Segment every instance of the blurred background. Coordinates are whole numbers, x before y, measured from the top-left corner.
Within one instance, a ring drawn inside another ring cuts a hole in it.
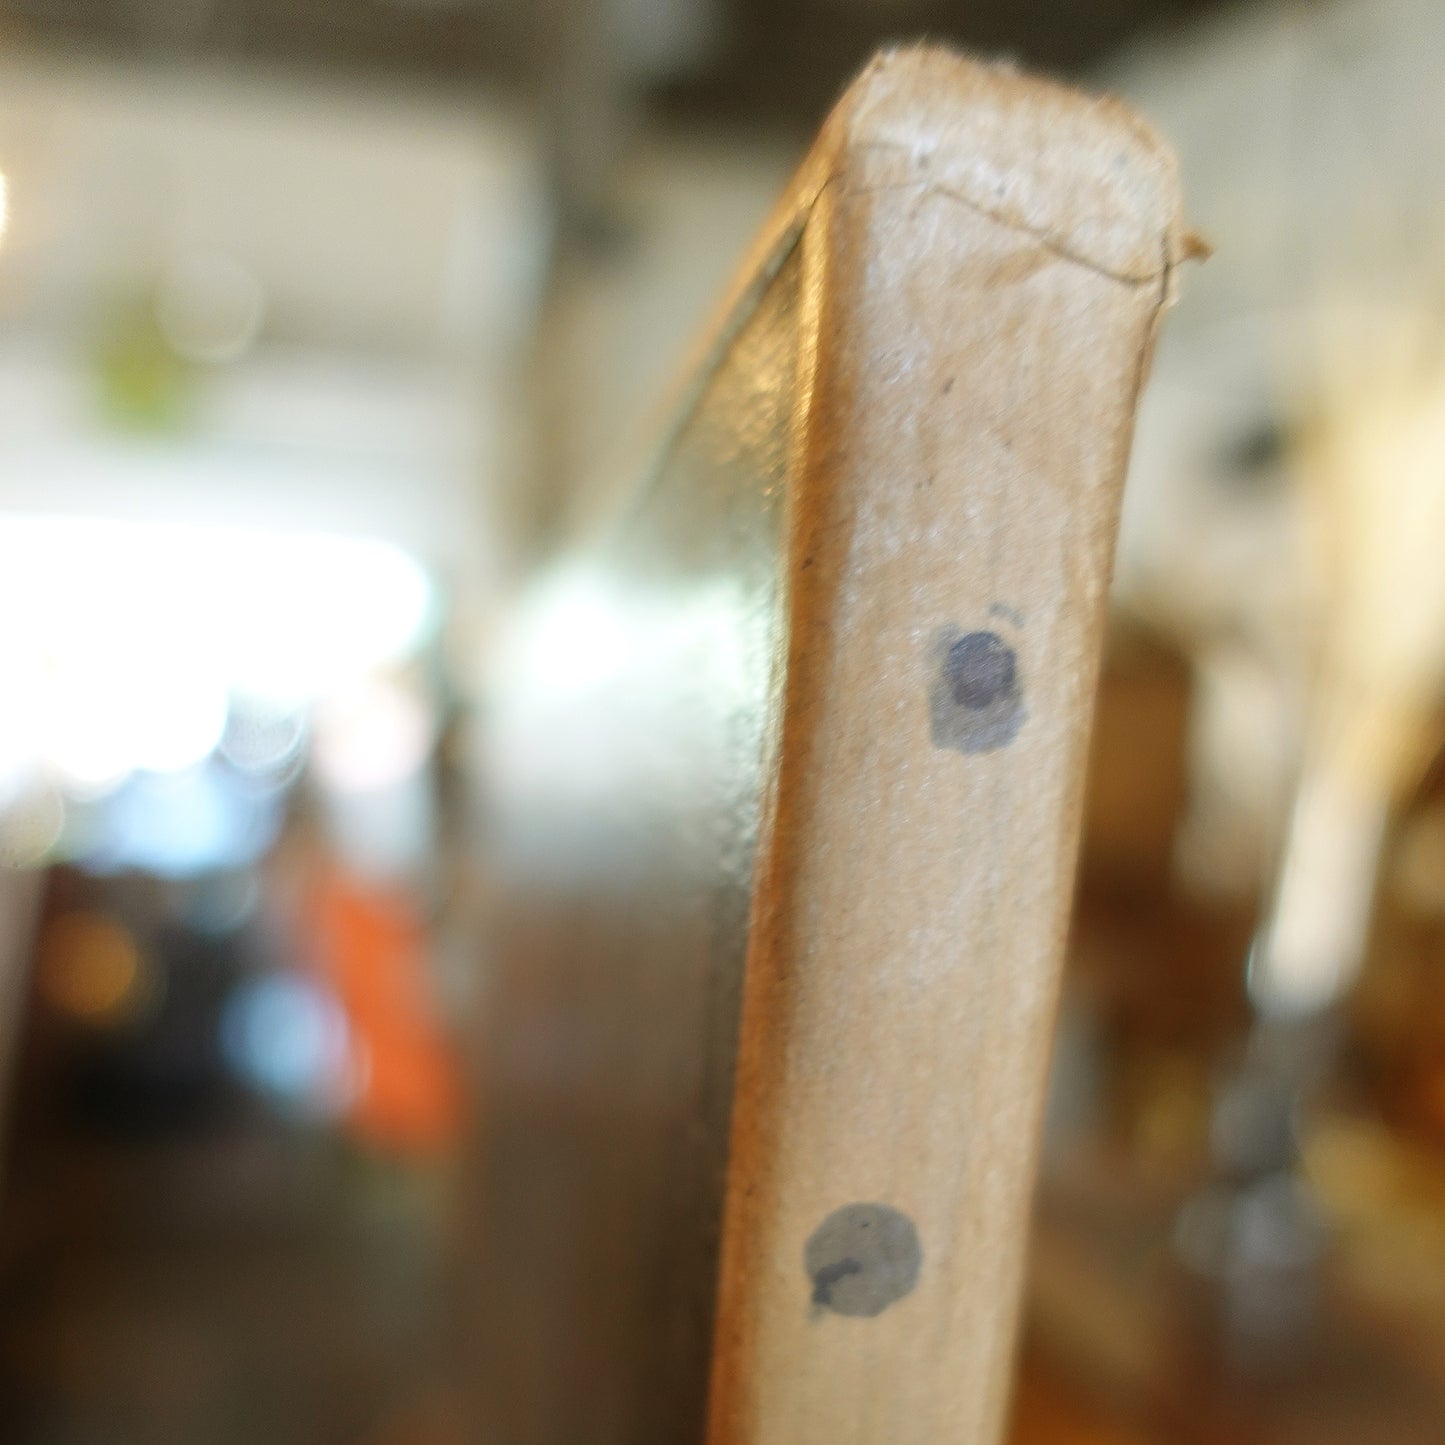
[[[1185,277],[1139,425],[1096,739],[1079,906],[1057,1048],[1014,1439],[1027,1442],[1437,1442],[1445,1438],[1445,539],[1445,10],[1431,0],[971,0],[4,0],[0,5],[0,1436],[19,1445],[452,1445],[470,1439],[447,1275],[468,1121],[463,1080],[487,883],[475,783],[484,658],[503,603],[668,374],[837,91],[878,43],[927,34],[1071,76],[1131,98],[1180,151],[1189,216],[1217,253]]]

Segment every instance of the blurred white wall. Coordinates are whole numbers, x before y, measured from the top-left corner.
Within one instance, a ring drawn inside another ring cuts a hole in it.
[[[377,534],[405,544],[448,572],[473,575],[486,567],[486,488],[499,463],[497,376],[516,344],[535,243],[532,143],[521,119],[478,102],[320,84],[314,80],[147,70],[12,54],[0,62],[0,167],[7,179],[8,219],[0,263],[0,509],[246,522]],[[144,330],[148,310],[164,332],[220,330],[218,356],[182,357],[170,382],[184,394],[174,421],[118,426],[103,402],[118,329]]]

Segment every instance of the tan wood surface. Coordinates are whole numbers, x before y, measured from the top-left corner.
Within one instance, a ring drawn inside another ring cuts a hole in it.
[[[692,368],[646,482],[541,587],[514,627],[496,690],[495,819],[500,916],[483,1048],[486,1131],[476,1215],[480,1407],[495,1442],[762,1445],[995,1441],[1002,1430],[1044,1075],[1076,853],[1082,776],[1114,529],[1136,398],[1183,250],[1170,158],[1123,108],[927,49],[884,55],[851,87],[770,223]]]

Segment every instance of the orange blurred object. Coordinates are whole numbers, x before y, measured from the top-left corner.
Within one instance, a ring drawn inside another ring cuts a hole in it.
[[[332,864],[317,872],[304,903],[304,916],[318,973],[331,987],[348,1020],[358,1065],[355,1091],[343,1121],[367,1143],[384,1150],[410,1154],[444,1150],[457,1138],[461,1120],[461,1089],[457,1063],[438,1015],[429,979],[423,922],[402,890],[357,881]]]

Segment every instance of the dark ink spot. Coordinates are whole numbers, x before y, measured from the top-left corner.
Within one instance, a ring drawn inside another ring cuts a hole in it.
[[[873,1317],[909,1293],[917,1282],[923,1256],[915,1227],[906,1215],[883,1204],[850,1204],[835,1211],[826,1218],[806,1243],[804,1265],[812,1285],[812,1305],[843,1316]]]
[[[825,1308],[831,1307],[832,1288],[844,1278],[862,1273],[862,1267],[857,1260],[849,1257],[818,1269],[813,1276],[813,1284],[812,1303]]]
[[[977,710],[987,707],[1002,695],[1014,689],[1016,680],[1016,658],[1013,650],[994,632],[982,631],[968,634],[951,644],[945,664],[954,700],[965,707]]]
[[[942,388],[942,394],[948,394],[954,386],[955,378],[951,376],[944,381]]]
[[[1014,647],[995,631],[981,630],[964,633],[949,627],[934,640],[935,672],[930,696],[932,735],[935,745],[969,753],[991,751],[1011,744],[1026,719],[1018,659]],[[1009,615],[998,603],[989,611]]]

